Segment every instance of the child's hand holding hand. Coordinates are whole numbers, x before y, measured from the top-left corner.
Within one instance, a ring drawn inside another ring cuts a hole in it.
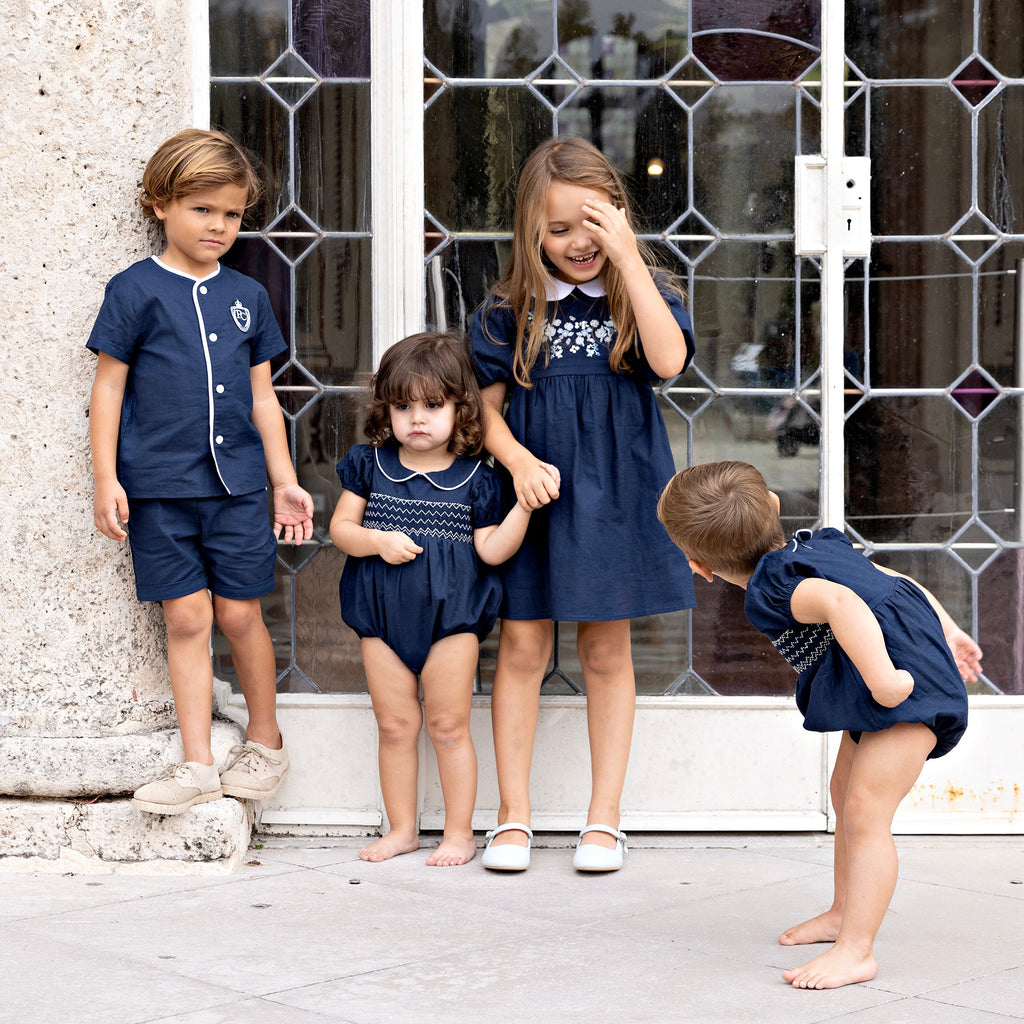
[[[314,508],[311,496],[303,489],[296,484],[283,484],[273,487],[274,517],[274,535],[281,538],[284,542],[298,544],[311,539],[313,531],[313,514]]]
[[[976,682],[982,669],[981,660],[983,653],[979,645],[959,627],[954,624],[944,631],[946,639],[962,679],[967,682]]]
[[[585,203],[582,208],[586,219],[584,223],[598,241],[602,251],[611,262],[622,271],[633,261],[643,269],[644,265],[638,249],[636,238],[627,220],[625,212],[607,201],[593,199]]]
[[[399,565],[413,560],[413,559],[424,550],[402,531],[379,531],[378,536],[378,552],[381,558],[386,562],[393,565]]]
[[[883,683],[870,687],[872,696],[877,703],[889,708],[893,708],[897,706],[909,697],[914,687],[914,681],[912,676],[907,670],[895,669],[890,677]]]
[[[529,511],[535,510],[558,498],[560,485],[560,474],[556,466],[531,457],[511,468],[514,486],[519,504]]]

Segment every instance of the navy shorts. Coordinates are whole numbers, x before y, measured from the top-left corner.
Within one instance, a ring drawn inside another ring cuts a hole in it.
[[[167,601],[207,589],[222,597],[244,601],[273,592],[277,545],[269,520],[267,489],[245,495],[189,499],[129,499],[128,531],[139,601]]]

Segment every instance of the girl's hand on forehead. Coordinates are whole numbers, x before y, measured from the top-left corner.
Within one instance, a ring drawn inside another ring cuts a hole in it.
[[[620,270],[632,260],[640,261],[636,238],[627,220],[625,211],[606,201],[596,198],[586,201],[582,208],[584,216],[584,224],[592,233],[598,241],[604,254]]]

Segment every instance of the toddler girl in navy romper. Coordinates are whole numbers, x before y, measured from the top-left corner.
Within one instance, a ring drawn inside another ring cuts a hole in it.
[[[833,904],[826,912],[785,931],[778,939],[783,946],[833,941],[832,949],[782,976],[800,988],[832,988],[873,979],[877,970],[872,945],[894,891],[899,865],[890,827],[897,807],[915,783],[927,758],[945,755],[960,739],[967,722],[967,699],[963,680],[977,680],[982,651],[955,623],[934,596],[910,578],[870,563],[838,530],[803,531],[787,546],[781,529],[778,500],[755,468],[739,461],[696,465],[674,476],[659,501],[658,513],[672,540],[687,551],[692,570],[709,581],[716,575],[745,589],[745,614],[798,671],[797,700],[807,730],[844,732],[829,787],[836,815]]]
[[[436,752],[446,811],[443,841],[426,862],[432,865],[464,864],[476,854],[471,821],[476,791],[476,757],[468,726],[479,643],[495,624],[502,595],[497,573],[479,564],[495,565],[507,559],[521,543],[531,514],[518,503],[503,517],[498,476],[478,458],[483,436],[480,395],[465,341],[454,335],[426,333],[406,338],[386,352],[373,379],[366,434],[372,444],[354,446],[338,466],[343,491],[330,526],[332,541],[348,554],[340,585],[342,618],[359,635],[367,681],[378,726],[380,780],[390,830],[359,852],[363,860],[378,861],[417,849],[417,740],[422,721],[417,685],[422,682],[426,725]]]

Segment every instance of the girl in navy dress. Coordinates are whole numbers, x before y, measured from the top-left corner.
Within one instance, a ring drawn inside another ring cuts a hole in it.
[[[491,704],[500,802],[498,828],[489,834],[483,865],[497,870],[521,870],[529,866],[530,816],[529,781],[541,686],[551,652],[554,620],[578,622],[577,643],[587,694],[592,783],[589,811],[573,858],[576,869],[614,871],[622,865],[626,837],[619,831],[621,798],[633,730],[635,689],[630,642],[630,619],[694,606],[693,587],[684,556],[668,541],[655,516],[656,497],[675,469],[653,382],[680,374],[693,355],[692,329],[682,295],[666,273],[652,271],[650,252],[635,236],[623,184],[604,156],[585,140],[569,137],[547,140],[525,162],[518,187],[511,258],[506,273],[473,319],[471,341],[486,412],[485,446],[510,474],[519,503],[535,511],[522,548],[503,570],[504,605]]]
[[[967,722],[967,699],[963,680],[977,680],[982,650],[951,618],[934,596],[910,578],[871,563],[837,529],[801,530],[787,546],[778,516],[779,503],[756,468],[740,461],[696,465],[676,475],[661,496],[657,512],[672,539],[688,552],[691,569],[710,582],[714,575],[745,589],[745,614],[798,672],[796,699],[807,730],[844,732],[829,787],[836,816],[834,851],[834,901],[826,912],[785,931],[778,940],[784,945],[831,942],[831,949],[802,966],[782,972],[785,980],[800,988],[832,988],[874,979],[877,969],[872,946],[894,891],[899,865],[890,827],[897,807],[916,782],[926,759],[946,754],[959,741]]]
[[[436,753],[446,813],[443,839],[426,863],[445,866],[466,863],[476,854],[471,820],[476,795],[477,763],[469,728],[472,695],[479,643],[496,622],[501,592],[498,575],[480,566],[501,564],[520,546],[531,513],[518,503],[503,517],[497,473],[478,458],[483,436],[481,399],[465,340],[452,334],[424,333],[405,338],[385,353],[371,382],[372,399],[364,428],[371,445],[355,445],[337,467],[344,488],[329,527],[333,543],[348,554],[340,586],[343,619],[361,638],[361,651],[379,735],[379,775],[390,831],[360,851],[362,860],[379,861],[417,849],[417,740],[423,719],[417,685],[422,682],[426,727]]]

